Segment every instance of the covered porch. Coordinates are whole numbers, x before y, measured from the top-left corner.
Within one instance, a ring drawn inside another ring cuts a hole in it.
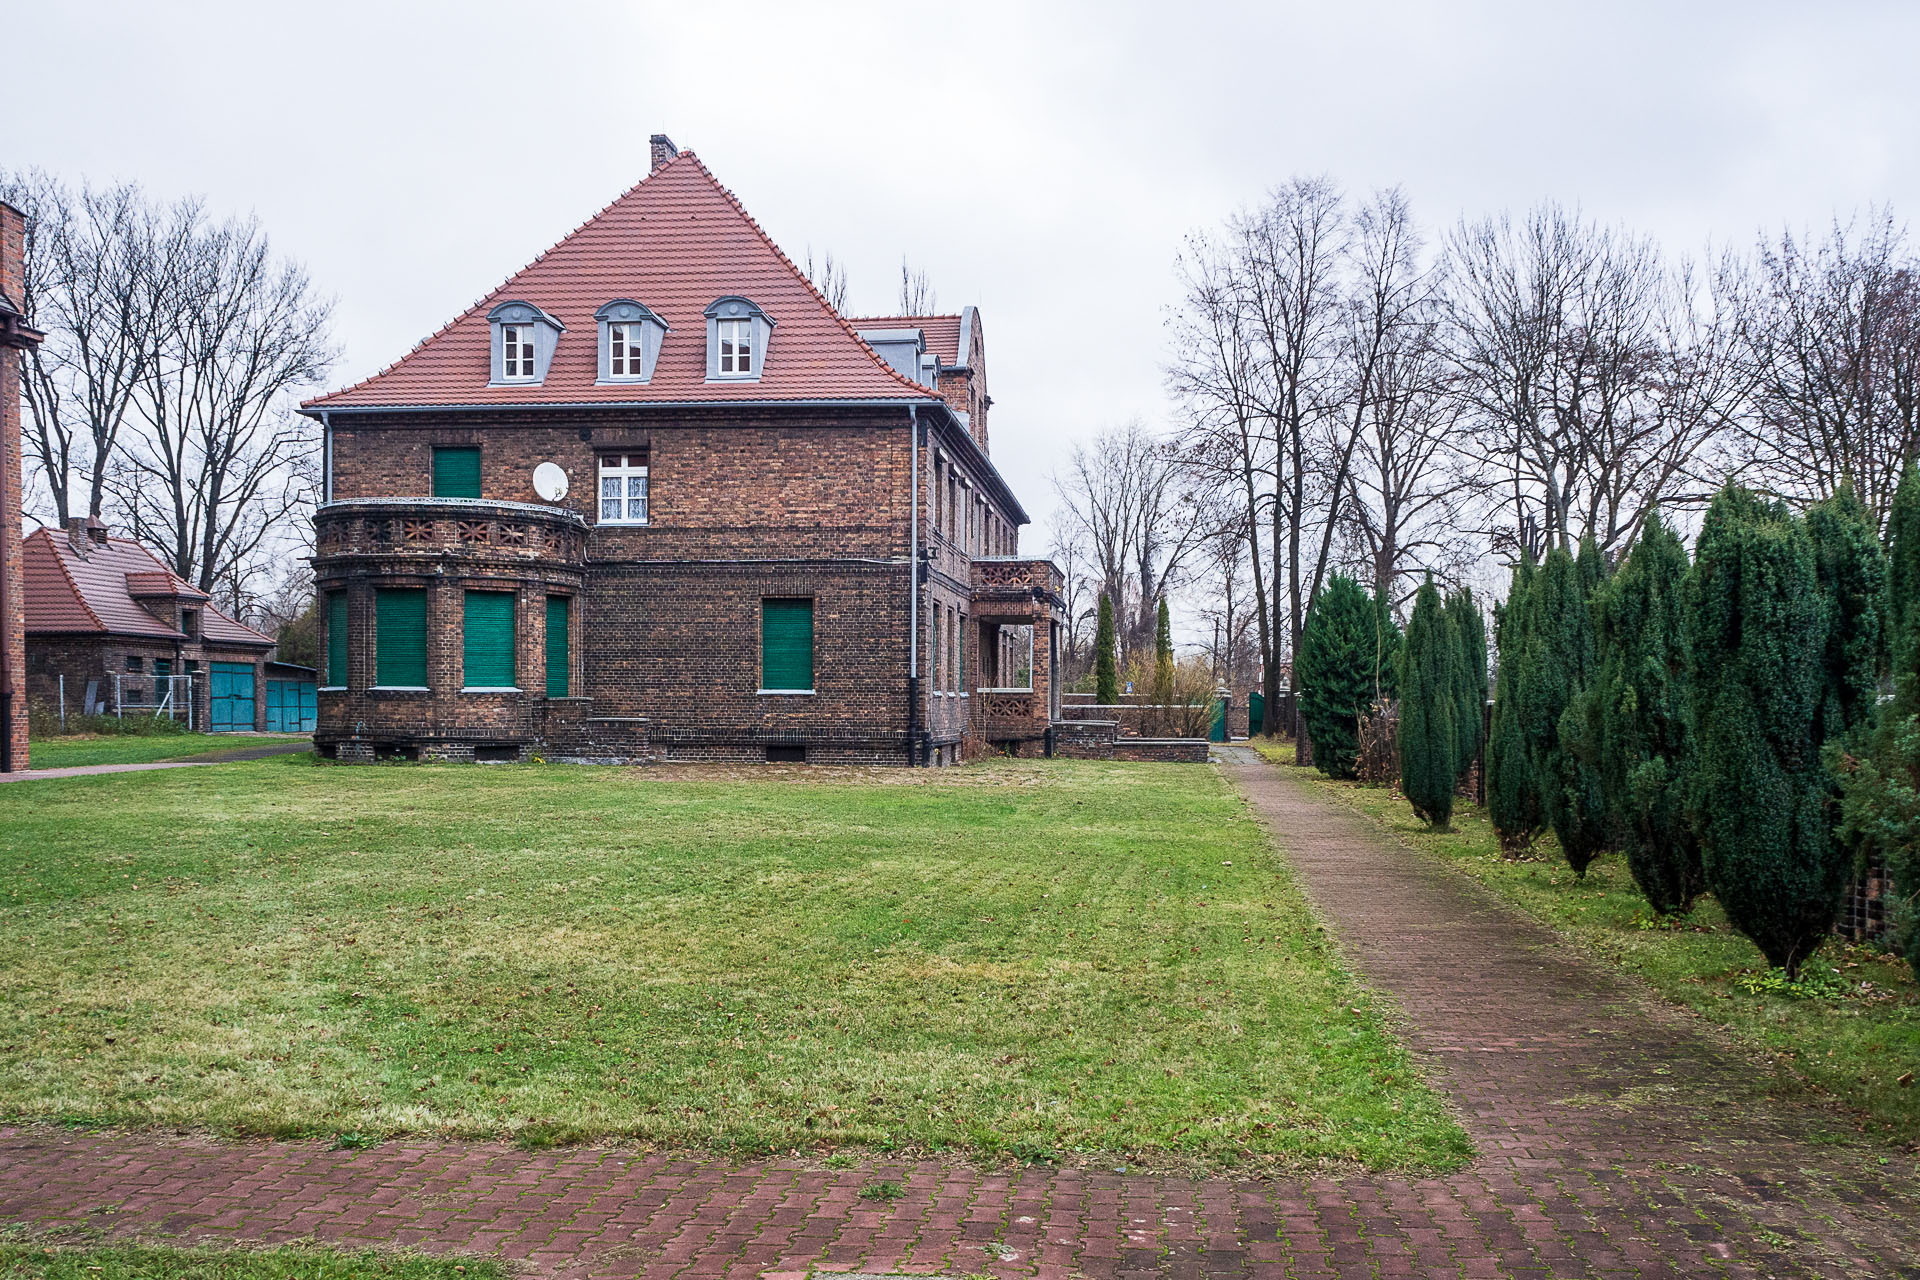
[[[972,690],[970,728],[973,735],[1017,754],[1038,753],[1060,709],[1060,690],[1056,672],[1064,615],[1064,581],[1059,569],[1048,560],[987,556],[972,561],[969,621],[973,629],[969,678]]]

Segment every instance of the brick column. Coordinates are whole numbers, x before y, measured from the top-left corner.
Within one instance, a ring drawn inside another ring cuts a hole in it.
[[[18,210],[0,202],[0,723],[0,769],[17,770],[28,768],[28,733],[22,555],[22,428],[20,370],[27,349],[37,344],[42,335],[31,327],[19,309],[24,308],[24,217]]]

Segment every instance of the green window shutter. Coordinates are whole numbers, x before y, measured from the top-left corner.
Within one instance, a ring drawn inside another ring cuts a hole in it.
[[[569,669],[570,655],[569,638],[570,604],[568,597],[548,596],[546,604],[546,690],[548,698],[565,698],[569,696]]]
[[[463,639],[463,686],[470,688],[501,688],[515,686],[515,597],[511,592],[469,591],[464,594]]]
[[[325,624],[327,640],[325,681],[329,686],[344,687],[347,683],[348,641],[347,594],[343,591],[327,592]]]
[[[476,447],[434,448],[433,453],[432,497],[479,499],[481,495],[480,450]]]
[[[763,663],[762,688],[770,690],[811,690],[814,686],[813,645],[813,599],[763,599],[762,655]]]
[[[427,685],[426,630],[426,592],[421,589],[378,589],[376,593],[376,685],[392,687],[423,687]]]

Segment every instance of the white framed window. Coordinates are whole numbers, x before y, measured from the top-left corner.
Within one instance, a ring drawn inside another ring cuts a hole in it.
[[[719,372],[721,376],[747,376],[753,374],[753,323],[751,319],[722,319],[717,322],[719,349]]]
[[[502,381],[532,381],[535,377],[535,348],[531,324],[504,324],[500,326],[502,347]]]
[[[602,455],[599,461],[599,524],[645,525],[649,523],[649,489],[648,456],[644,454],[624,454],[620,455]]]
[[[642,359],[643,342],[640,325],[636,323],[610,323],[609,328],[609,342],[610,376],[617,378],[640,378],[643,372]]]

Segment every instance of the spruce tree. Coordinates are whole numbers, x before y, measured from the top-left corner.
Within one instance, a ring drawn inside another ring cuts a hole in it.
[[[1334,575],[1312,604],[1305,621],[1296,670],[1298,679],[1300,712],[1313,746],[1313,765],[1325,774],[1341,778],[1355,777],[1358,754],[1358,723],[1374,699],[1374,663],[1378,646],[1376,608],[1356,581],[1343,575]]]
[[[1419,591],[1405,636],[1400,677],[1400,712],[1398,742],[1401,765],[1401,789],[1418,816],[1440,831],[1449,827],[1456,778],[1458,739],[1456,725],[1458,683],[1454,666],[1460,649],[1430,576]]]
[[[1485,724],[1485,707],[1487,688],[1487,649],[1484,625],[1470,588],[1463,588],[1446,599],[1445,610],[1452,623],[1459,651],[1456,662],[1456,764],[1460,778],[1464,779],[1479,758]]]
[[[1112,603],[1104,593],[1099,601],[1095,643],[1095,668],[1096,702],[1102,705],[1115,705],[1119,699],[1119,687],[1116,650],[1116,633]]]
[[[1794,975],[1829,932],[1851,866],[1828,831],[1828,777],[1820,759],[1825,618],[1813,548],[1804,524],[1779,505],[1731,484],[1714,499],[1705,520],[1686,588],[1686,615],[1696,747],[1691,806],[1701,844],[1706,881],[1735,927],[1755,942],[1771,963]]]
[[[1496,640],[1498,663],[1491,730],[1488,745],[1487,807],[1503,849],[1511,856],[1525,850],[1544,826],[1544,811],[1527,746],[1522,690],[1530,683],[1523,676],[1531,657],[1533,609],[1530,601],[1539,574],[1529,560],[1515,564],[1506,601],[1496,609]]]
[[[1590,696],[1599,775],[1633,879],[1655,912],[1666,915],[1684,914],[1705,887],[1699,845],[1686,811],[1693,764],[1692,713],[1685,632],[1684,591],[1689,562],[1683,543],[1653,513],[1618,574],[1603,587],[1594,609],[1599,665]]]
[[[1889,909],[1893,943],[1920,971],[1920,465],[1909,463],[1896,493],[1888,525],[1888,578],[1887,619],[1895,697],[1879,706],[1872,738],[1859,757],[1842,756],[1844,835],[1859,855],[1884,861],[1893,883]]]

